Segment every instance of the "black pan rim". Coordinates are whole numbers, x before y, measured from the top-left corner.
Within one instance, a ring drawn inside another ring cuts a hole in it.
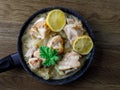
[[[86,20],[78,13],[77,13],[74,11],[70,9],[62,7],[55,7],[57,6],[53,7],[44,8],[40,10],[39,10],[32,15],[26,20],[21,29],[18,37],[18,41],[17,46],[18,52],[20,56],[21,60],[20,61],[23,67],[31,76],[40,81],[48,84],[57,85],[61,85],[69,83],[79,78],[86,72],[92,61],[94,56],[95,48],[95,44],[94,46],[92,50],[91,49],[91,54],[89,59],[87,60],[85,64],[82,68],[82,69],[77,72],[71,76],[68,77],[64,79],[56,80],[46,80],[38,76],[30,70],[25,61],[23,57],[22,50],[22,40],[21,40],[25,30],[31,21],[39,14],[41,14],[49,11],[55,9],[59,9],[70,14],[71,14],[81,20],[88,33],[91,38],[92,38],[94,44],[94,35],[91,28],[90,27]]]

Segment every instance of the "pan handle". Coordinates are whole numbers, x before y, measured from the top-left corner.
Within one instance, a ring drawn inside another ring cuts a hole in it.
[[[21,66],[19,53],[15,53],[10,55],[9,55],[1,59],[0,60],[0,73],[14,68],[17,67]]]

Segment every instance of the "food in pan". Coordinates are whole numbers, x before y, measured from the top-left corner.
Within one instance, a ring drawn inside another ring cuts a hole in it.
[[[55,9],[50,11],[39,15],[35,17],[35,19],[31,21],[31,22],[24,34],[22,38],[22,47],[24,58],[26,62],[26,63],[31,70],[33,72],[37,75],[47,80],[50,79],[54,79],[54,80],[58,79],[62,79],[70,76],[74,74],[81,69],[85,62],[89,56],[91,49],[92,51],[93,46],[93,42],[90,36],[89,36],[82,23],[78,18],[74,16],[64,12],[63,11],[58,9]]]

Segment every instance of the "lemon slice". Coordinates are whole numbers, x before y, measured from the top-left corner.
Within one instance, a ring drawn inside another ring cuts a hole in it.
[[[85,55],[89,53],[93,47],[93,43],[91,38],[87,35],[83,35],[81,36],[80,36],[74,41],[72,47],[73,45],[73,49],[82,55]]]
[[[55,10],[50,11],[47,16],[46,19],[46,23],[51,30],[55,32],[57,32],[61,31],[66,23],[66,18],[64,12],[58,9],[53,9]]]

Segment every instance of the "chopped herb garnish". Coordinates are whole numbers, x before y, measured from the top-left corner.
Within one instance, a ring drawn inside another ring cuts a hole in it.
[[[45,46],[40,46],[39,48],[40,54],[40,58],[46,59],[42,62],[42,64],[43,66],[48,67],[52,65],[55,65],[57,60],[59,60],[59,57],[58,57],[56,49],[50,49],[49,47]]]

